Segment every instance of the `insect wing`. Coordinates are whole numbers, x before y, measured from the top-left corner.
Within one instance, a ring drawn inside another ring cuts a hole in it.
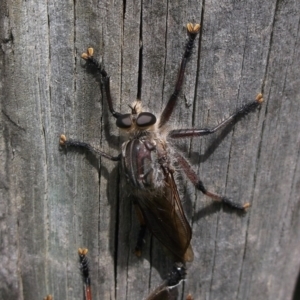
[[[162,193],[152,195],[150,192],[148,197],[145,195],[139,198],[137,203],[143,214],[148,228],[152,233],[169,251],[174,257],[176,261],[184,262],[193,260],[193,252],[190,243],[192,234],[190,226],[186,219],[182,206],[175,181],[172,173],[168,172],[165,177],[165,186]]]

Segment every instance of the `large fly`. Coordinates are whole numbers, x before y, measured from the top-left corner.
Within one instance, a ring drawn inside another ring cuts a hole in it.
[[[166,106],[159,117],[143,109],[141,100],[137,99],[130,107],[131,112],[123,114],[114,110],[111,94],[109,76],[98,60],[94,58],[94,48],[88,48],[86,53],[82,53],[82,58],[95,67],[100,74],[104,85],[108,106],[112,116],[116,118],[116,125],[128,134],[128,140],[122,144],[121,155],[113,156],[95,148],[87,143],[66,138],[65,134],[60,136],[60,145],[67,147],[77,147],[84,148],[98,156],[104,157],[113,161],[120,161],[128,183],[131,187],[133,200],[141,226],[135,251],[137,255],[141,255],[141,250],[143,243],[146,227],[156,237],[168,252],[174,261],[174,267],[163,284],[150,294],[147,299],[160,299],[169,293],[172,287],[178,285],[185,277],[185,263],[193,261],[193,251],[191,245],[192,231],[184,212],[174,177],[176,170],[180,169],[198,190],[212,199],[223,203],[235,209],[242,211],[249,207],[249,203],[240,204],[227,197],[218,195],[207,190],[201,180],[183,155],[171,148],[171,140],[192,137],[199,137],[211,134],[260,106],[263,101],[262,95],[258,94],[255,100],[245,105],[212,129],[168,129],[167,124],[176,105],[177,100],[183,84],[185,69],[192,52],[196,37],[200,30],[200,24],[187,23],[188,39],[186,45],[174,91],[170,97]]]

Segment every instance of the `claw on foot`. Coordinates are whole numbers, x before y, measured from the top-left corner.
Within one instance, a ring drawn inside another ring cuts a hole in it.
[[[193,34],[197,34],[199,32],[200,28],[200,24],[198,24],[188,23],[187,25],[187,29],[189,33]]]
[[[141,249],[137,248],[136,248],[134,252],[135,256],[140,257],[141,257],[142,253]]]
[[[248,202],[243,205],[243,209],[245,210],[251,206],[252,205]]]
[[[260,104],[264,101],[262,93],[259,93],[256,97],[256,99],[255,100]]]
[[[85,256],[88,252],[88,249],[86,248],[78,248],[78,253],[81,257],[81,255]]]
[[[64,147],[65,143],[67,140],[66,136],[63,134],[60,136],[59,143],[62,147],[63,145]]]
[[[81,57],[86,60],[87,60],[92,57],[93,57],[94,51],[94,49],[90,47],[90,48],[87,49],[87,52],[82,53]]]

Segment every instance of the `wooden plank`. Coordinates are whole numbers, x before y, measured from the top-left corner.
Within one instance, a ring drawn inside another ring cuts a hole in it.
[[[184,297],[190,292],[197,299],[291,299],[300,266],[300,234],[299,109],[300,99],[298,71],[300,67],[299,27],[300,9],[297,0],[263,2],[255,0],[245,1],[139,1],[135,0],[119,1],[3,1],[0,6],[0,34],[1,40],[0,63],[1,130],[0,141],[1,164],[0,173],[0,258],[2,262],[0,273],[0,299],[42,299],[48,294],[53,294],[55,299],[83,299],[82,282],[78,266],[77,247],[88,247],[92,279],[93,299],[143,299],[165,278],[172,264],[157,241],[148,235],[142,258],[136,258],[133,252],[138,232],[138,224],[119,165],[83,152],[63,151],[58,146],[59,134],[89,142],[106,152],[118,155],[122,141],[100,89],[99,78],[86,67],[79,55],[89,46],[95,47],[95,56],[102,60],[111,78],[111,89],[116,111],[129,112],[128,106],[140,93],[146,111],[160,113],[173,90],[186,38],[186,22],[191,21],[201,22],[202,29],[187,69],[185,83],[171,123],[178,128],[194,128],[212,127],[238,108],[254,98],[259,91],[264,93],[265,102],[261,108],[242,119],[234,128],[203,138],[176,142],[176,148],[185,153],[209,190],[225,194],[242,203],[249,201],[252,206],[245,215],[237,214],[222,206],[213,204],[184,178],[178,178],[183,204],[193,229],[194,262],[188,265],[187,279],[178,291]]]

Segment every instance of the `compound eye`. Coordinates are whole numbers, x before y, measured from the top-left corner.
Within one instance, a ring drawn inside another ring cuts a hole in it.
[[[120,128],[125,129],[130,128],[132,124],[131,115],[132,114],[123,114],[119,116],[118,117],[116,121],[116,125]]]
[[[156,117],[151,113],[147,112],[143,112],[139,114],[136,120],[136,122],[137,126],[142,127],[147,127],[152,125],[156,123]]]

